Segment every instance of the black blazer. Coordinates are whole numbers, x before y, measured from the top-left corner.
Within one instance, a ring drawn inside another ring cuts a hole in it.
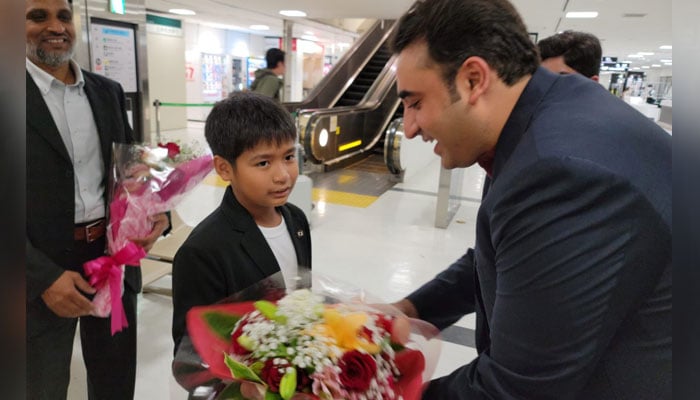
[[[442,273],[409,296],[420,314],[442,329],[473,310],[477,315],[477,358],[446,377],[433,381],[423,396],[428,399],[670,399],[672,369],[671,266],[671,138],[665,131],[597,84],[578,75],[559,76],[540,68],[533,76],[511,114],[497,143],[490,186],[478,211],[475,249]]]
[[[226,189],[221,205],[197,225],[174,256],[172,275],[173,320],[172,331],[176,351],[182,337],[186,332],[186,312],[194,306],[212,304],[243,290],[280,270],[278,263],[265,238],[248,211],[238,202],[230,186]],[[298,266],[311,268],[311,241],[309,225],[304,212],[290,202],[278,208],[284,219],[297,255]]]
[[[69,155],[40,91],[30,75],[26,72],[26,185],[27,189],[26,208],[26,285],[28,316],[28,334],[58,318],[44,304],[39,296],[67,269],[82,272],[82,265],[66,265],[68,257],[73,250],[75,202],[74,195],[74,170]],[[116,81],[82,70],[85,81],[84,89],[88,98],[99,134],[105,171],[110,171],[112,142],[132,142],[133,135],[127,119],[124,92]],[[139,268],[126,268],[125,281],[135,292],[141,289],[141,273]],[[108,192],[108,172],[104,181],[106,193]]]

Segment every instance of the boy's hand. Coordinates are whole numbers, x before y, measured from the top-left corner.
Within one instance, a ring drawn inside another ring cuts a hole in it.
[[[153,223],[153,227],[151,232],[148,236],[140,238],[130,238],[129,240],[140,246],[147,252],[149,252],[157,240],[169,226],[169,222],[166,213],[154,214],[156,215],[149,216],[149,218]]]

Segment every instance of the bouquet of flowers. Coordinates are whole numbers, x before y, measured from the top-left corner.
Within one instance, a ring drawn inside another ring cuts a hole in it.
[[[121,299],[123,280],[123,269],[125,265],[137,266],[145,255],[145,250],[128,239],[148,236],[153,227],[149,216],[172,210],[180,201],[184,195],[202,181],[213,168],[211,155],[189,146],[172,142],[152,147],[142,144],[132,144],[114,143],[113,148],[109,210],[109,219],[107,229],[108,255],[87,262],[83,266],[91,285],[97,289],[93,302],[95,316],[104,317],[111,315],[111,330],[113,335],[128,325],[122,307]]]
[[[194,347],[211,373],[219,378],[232,383],[219,395],[218,399],[285,399],[361,400],[420,399],[423,381],[429,379],[435,367],[439,345],[437,329],[422,321],[411,320],[386,306],[383,312],[361,301],[346,301],[326,292],[322,295],[308,289],[298,289],[275,301],[263,300],[195,307],[187,315],[188,330]]]

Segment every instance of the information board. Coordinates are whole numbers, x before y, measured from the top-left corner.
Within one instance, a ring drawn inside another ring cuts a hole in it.
[[[138,81],[136,57],[135,34],[134,28],[99,22],[93,19],[90,27],[91,35],[91,61],[94,72],[119,82],[126,93],[138,91]]]

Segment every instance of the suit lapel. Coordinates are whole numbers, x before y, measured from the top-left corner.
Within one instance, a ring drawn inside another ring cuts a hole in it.
[[[32,109],[32,112],[27,112],[26,117],[27,126],[32,128],[31,130],[43,138],[59,153],[70,163],[72,162],[62,138],[40,91],[28,71],[26,74],[26,106],[28,111]]]
[[[230,186],[228,186],[222,204],[224,211],[228,215],[232,228],[243,233],[241,241],[241,246],[264,276],[268,276],[280,271],[279,266],[275,257],[265,238],[251,216],[236,199]]]
[[[111,104],[104,99],[111,94],[104,88],[103,88],[99,81],[93,78],[90,74],[83,70],[83,74],[85,81],[84,89],[91,107],[98,133],[105,167],[105,171],[110,171],[111,160],[109,156],[111,152],[112,141],[111,128],[114,124],[112,117],[116,111],[112,109]]]

